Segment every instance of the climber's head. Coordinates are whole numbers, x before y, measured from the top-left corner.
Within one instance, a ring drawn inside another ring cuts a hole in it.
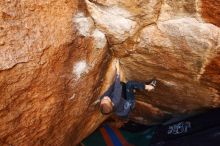
[[[101,99],[100,106],[100,110],[102,114],[110,114],[113,110],[113,105],[111,100],[110,97],[106,96],[105,96]]]

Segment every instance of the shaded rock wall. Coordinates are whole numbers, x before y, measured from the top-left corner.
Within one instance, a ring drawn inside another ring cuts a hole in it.
[[[38,1],[30,0],[19,1],[3,0],[0,4],[0,111],[0,145],[11,145],[15,146],[32,145],[74,145],[79,142],[101,124],[107,118],[99,113],[98,108],[94,103],[99,95],[111,84],[113,72],[111,61],[112,57],[118,57],[127,80],[137,80],[142,81],[154,77],[158,79],[158,88],[152,93],[147,94],[138,93],[138,102],[136,108],[131,118],[139,122],[152,123],[159,121],[166,115],[172,115],[182,113],[189,113],[199,109],[218,107],[220,103],[220,56],[219,1],[208,1],[202,0],[194,1],[154,0],[156,1],[132,0],[87,0],[83,1],[73,0],[42,0]]]

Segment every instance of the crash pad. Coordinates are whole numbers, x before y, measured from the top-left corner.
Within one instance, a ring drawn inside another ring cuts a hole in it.
[[[155,130],[155,127],[151,127],[143,131],[139,132],[130,132],[122,129],[118,129],[109,125],[106,124],[102,126],[92,134],[84,140],[82,142],[83,145],[86,146],[128,146],[147,146],[149,145]]]

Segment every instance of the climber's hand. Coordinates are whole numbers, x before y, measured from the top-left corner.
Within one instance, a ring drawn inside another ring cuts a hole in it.
[[[157,81],[155,79],[152,81],[151,82],[149,85],[145,85],[145,89],[149,91],[149,92],[155,89]]]
[[[156,88],[154,86],[150,85],[145,85],[145,90],[149,91],[149,92],[154,90]]]

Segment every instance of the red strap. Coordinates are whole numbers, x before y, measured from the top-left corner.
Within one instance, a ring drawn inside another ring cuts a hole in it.
[[[100,127],[100,131],[104,139],[107,146],[114,146],[113,141],[112,143],[111,139],[108,134],[106,130],[102,127],[101,129]]]

